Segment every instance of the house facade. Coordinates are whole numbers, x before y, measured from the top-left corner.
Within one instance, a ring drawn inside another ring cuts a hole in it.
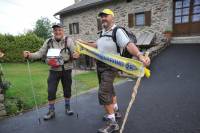
[[[60,15],[60,20],[64,25],[66,34],[71,37],[75,39],[80,38],[86,40],[96,40],[98,37],[97,33],[101,30],[101,23],[98,17],[98,13],[104,9],[109,8],[113,10],[115,14],[115,20],[116,24],[122,26],[130,28],[137,37],[144,31],[151,31],[155,33],[155,44],[160,44],[164,38],[163,32],[167,30],[173,30],[173,36],[179,37],[192,36],[200,36],[200,0],[75,0],[74,4],[56,13],[55,16]]]

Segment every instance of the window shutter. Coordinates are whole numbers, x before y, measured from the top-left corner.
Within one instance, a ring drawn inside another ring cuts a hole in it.
[[[70,24],[69,25],[69,34],[71,35],[73,33],[72,29],[73,27],[72,26],[74,25]]]
[[[134,26],[134,14],[128,14],[128,27],[131,28]]]
[[[151,26],[151,11],[145,11],[145,26]]]
[[[77,30],[76,34],[79,34],[79,23],[76,23],[76,28]]]

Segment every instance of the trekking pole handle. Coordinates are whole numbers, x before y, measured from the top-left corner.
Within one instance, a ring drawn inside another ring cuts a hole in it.
[[[149,69],[145,67],[144,70],[145,75],[148,79],[150,77],[151,73]],[[147,57],[149,57],[149,52],[145,52],[144,56]]]
[[[149,57],[149,52],[145,52],[144,56],[147,57]]]
[[[30,52],[28,51],[24,51],[23,54],[23,56],[26,52],[27,56],[25,57],[23,57],[27,60],[28,60],[30,56]]]

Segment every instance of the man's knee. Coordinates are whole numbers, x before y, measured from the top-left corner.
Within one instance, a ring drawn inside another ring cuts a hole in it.
[[[71,88],[64,90],[64,97],[69,98],[71,97]]]
[[[56,98],[56,89],[50,88],[48,88],[48,99],[49,101],[57,99]]]
[[[113,98],[111,91],[107,91],[100,89],[98,93],[99,103],[101,105],[109,105],[113,103],[112,96]]]

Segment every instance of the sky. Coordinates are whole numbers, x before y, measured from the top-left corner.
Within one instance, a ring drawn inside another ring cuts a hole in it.
[[[7,33],[15,35],[22,34],[31,29],[33,29],[35,23],[39,18],[44,17],[48,17],[51,21],[52,22],[59,22],[53,16],[55,13],[68,6],[73,4],[75,0],[0,0],[0,33]]]

